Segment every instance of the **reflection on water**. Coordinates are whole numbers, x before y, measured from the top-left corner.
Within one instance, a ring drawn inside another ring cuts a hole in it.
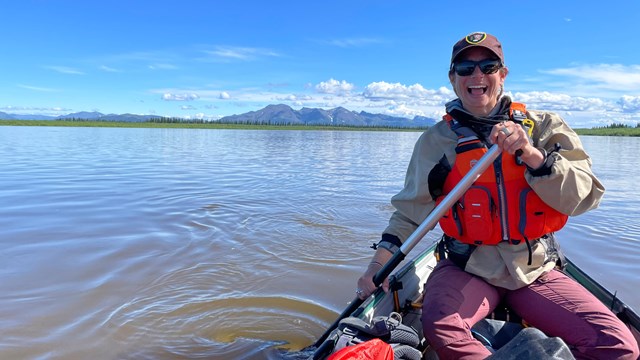
[[[0,138],[0,292],[0,358],[129,359],[252,359],[305,358],[287,350],[298,350],[312,343],[354,297],[354,283],[371,255],[370,244],[378,239],[392,210],[388,198],[400,189],[417,132],[350,132],[1,127]],[[600,209],[574,219],[560,237],[564,248],[572,259],[637,309],[640,301],[636,296],[640,226],[636,223],[640,210],[640,195],[630,189],[639,176],[638,139],[590,137],[583,140],[594,160],[594,169],[607,186],[607,195]],[[414,252],[438,236],[435,230]]]

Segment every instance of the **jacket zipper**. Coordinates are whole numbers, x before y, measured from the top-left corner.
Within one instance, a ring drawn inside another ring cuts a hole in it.
[[[502,168],[502,154],[494,161],[494,171],[496,179],[497,188],[498,192],[499,212],[500,221],[501,227],[502,241],[509,241],[510,237],[508,225],[508,216],[507,205],[506,192],[503,175]]]

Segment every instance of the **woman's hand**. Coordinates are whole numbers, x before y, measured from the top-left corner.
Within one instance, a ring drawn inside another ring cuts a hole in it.
[[[373,278],[377,273],[391,258],[393,254],[388,250],[379,246],[372,259],[363,275],[359,278],[357,282],[356,295],[362,300],[363,300],[370,296],[377,288],[373,282]],[[385,278],[381,285],[384,291],[388,293],[389,287],[389,283],[388,278]]]
[[[528,166],[533,169],[538,169],[543,163],[545,159],[543,153],[532,145],[529,137],[523,127],[511,121],[506,121],[493,126],[491,133],[489,137],[494,144],[498,145],[501,151],[505,151],[510,154],[514,154],[519,150],[521,150],[520,159]]]
[[[356,295],[362,300],[363,300],[370,296],[377,288],[373,282],[373,278],[376,274],[383,266],[381,263],[376,261],[377,260],[373,260],[369,264],[366,270],[363,275],[359,278],[357,282]],[[385,278],[382,284],[383,291],[388,292],[389,287],[389,283],[388,278]]]

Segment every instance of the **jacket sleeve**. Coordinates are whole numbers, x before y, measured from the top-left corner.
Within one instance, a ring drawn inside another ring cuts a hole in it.
[[[581,214],[589,210],[597,208],[604,193],[605,188],[592,172],[591,165],[591,159],[584,149],[578,135],[573,131],[559,115],[553,113],[529,111],[529,118],[533,119],[535,124],[532,135],[534,146],[545,150],[551,159],[545,163],[550,168],[541,175],[536,171],[527,171],[525,176],[528,182],[535,192],[550,206],[567,215],[573,216]],[[560,146],[559,150],[555,152],[556,144]]]
[[[435,203],[429,192],[428,175],[444,155],[452,165],[455,158],[455,151],[456,137],[445,122],[441,121],[422,134],[415,145],[407,170],[403,189],[390,200],[396,210],[390,218],[389,224],[383,233],[397,236],[402,242],[413,233],[435,207]]]

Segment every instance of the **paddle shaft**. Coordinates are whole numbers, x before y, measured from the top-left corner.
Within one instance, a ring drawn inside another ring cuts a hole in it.
[[[462,196],[473,183],[477,180],[499,155],[500,151],[497,145],[493,145],[478,161],[460,181],[433,210],[422,223],[404,242],[397,252],[395,252],[391,258],[376,274],[373,279],[374,285],[379,286],[404,259],[407,255],[429,231],[433,229],[439,220]],[[337,319],[316,342],[313,346],[317,347],[322,344],[329,335],[338,325],[341,320],[351,315],[364,301],[357,296]]]

